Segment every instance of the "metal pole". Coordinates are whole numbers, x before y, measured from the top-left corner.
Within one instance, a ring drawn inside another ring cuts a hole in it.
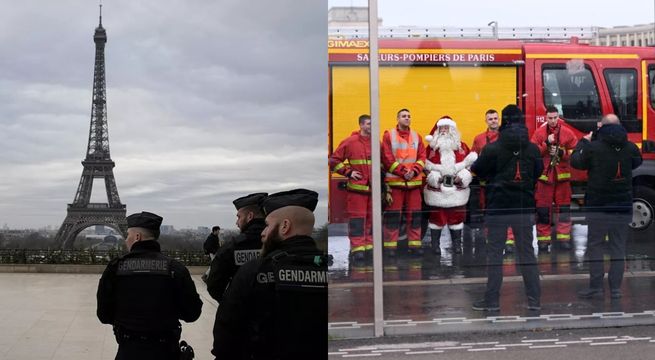
[[[379,85],[378,42],[378,17],[377,0],[369,0],[369,72],[371,127],[372,191],[372,209],[373,251],[373,265],[374,275],[373,279],[374,295],[374,337],[380,337],[384,335],[383,290],[382,239],[381,176],[380,145]]]
[[[488,26],[492,26],[492,34],[495,39],[498,40],[499,36],[498,31],[498,22],[496,21],[492,21],[488,23]]]

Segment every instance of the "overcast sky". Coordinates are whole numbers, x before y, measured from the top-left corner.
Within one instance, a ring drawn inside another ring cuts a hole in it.
[[[605,27],[652,23],[655,16],[653,0],[560,0],[538,1],[514,0],[471,0],[449,1],[427,0],[378,0],[379,17],[383,18],[383,26],[481,26],[485,26],[491,21],[498,21],[500,27],[523,26],[601,26]],[[328,6],[368,6],[368,0],[328,0]]]
[[[318,223],[327,222],[326,123],[327,110],[326,67],[326,9],[324,1],[156,0],[104,0],[103,5],[103,25],[107,31],[106,64],[109,140],[119,194],[129,213],[145,210],[163,215],[165,224],[187,227],[219,225],[234,229],[235,211],[231,202],[238,196],[260,191],[274,192],[300,187],[311,188],[322,194],[317,211]],[[95,47],[92,38],[98,22],[98,2],[86,0],[0,0],[0,121],[0,224],[13,228],[59,226],[66,216],[66,204],[72,203],[80,178],[88,140]],[[94,188],[93,199],[105,200],[104,181]]]

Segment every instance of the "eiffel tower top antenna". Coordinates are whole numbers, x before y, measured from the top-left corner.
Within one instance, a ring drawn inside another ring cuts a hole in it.
[[[102,0],[99,0],[99,27],[102,27]]]

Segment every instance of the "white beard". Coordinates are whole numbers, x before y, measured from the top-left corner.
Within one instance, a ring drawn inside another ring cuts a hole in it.
[[[454,151],[459,150],[461,141],[459,133],[455,130],[451,130],[448,134],[440,134],[436,139],[436,147],[432,148],[436,150],[438,149],[442,154],[444,150]]]

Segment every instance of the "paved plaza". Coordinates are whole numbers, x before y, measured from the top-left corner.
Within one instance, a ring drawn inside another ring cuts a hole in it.
[[[100,274],[11,273],[0,273],[0,360],[107,360],[114,359],[117,347],[111,326],[101,324],[96,317],[96,291]],[[217,304],[209,295],[199,275],[192,275],[203,302],[202,315],[196,322],[189,324],[183,323],[182,337],[193,346],[198,360],[212,359],[210,352],[212,341],[212,330]]]

